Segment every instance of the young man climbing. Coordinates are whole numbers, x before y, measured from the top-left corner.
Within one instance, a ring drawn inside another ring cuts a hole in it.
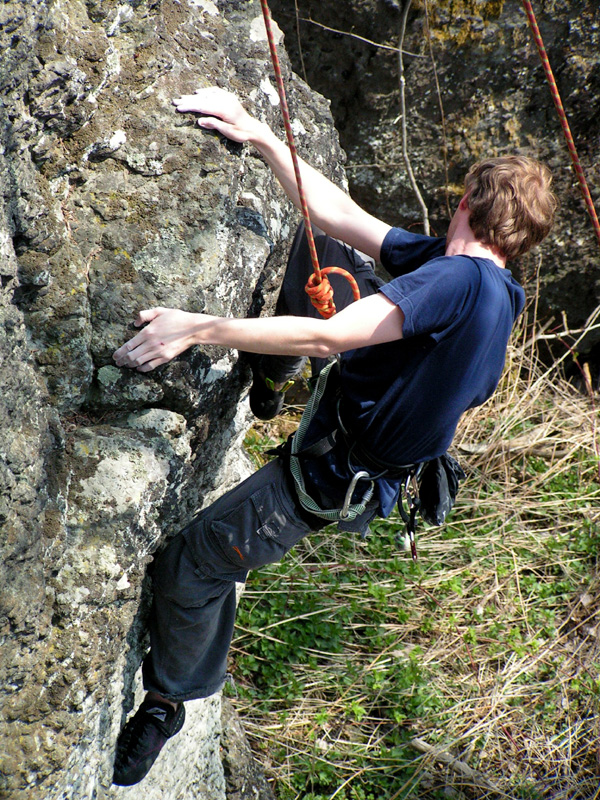
[[[309,356],[320,378],[290,449],[202,512],[169,544],[155,563],[150,651],[142,666],[147,697],[119,736],[113,782],[131,786],[146,775],[167,739],[182,729],[185,700],[210,696],[223,685],[235,613],[235,581],[245,581],[248,571],[279,559],[304,536],[334,520],[347,530],[364,533],[374,515],[388,516],[412,467],[442,455],[451,443],[461,413],[489,398],[500,378],[510,331],[524,304],[524,292],[504,265],[541,241],[549,231],[556,207],[548,168],[523,156],[483,160],[467,173],[464,194],[451,221],[445,241],[391,227],[362,210],[346,194],[304,162],[300,167],[321,264],[344,266],[359,282],[362,299],[352,303],[347,281],[333,279],[338,314],[322,320],[302,289],[311,268],[304,228],[297,232],[274,318],[233,319],[158,307],[140,312],[135,323],[144,328],[114,353],[116,364],[146,372],[174,358],[192,345],[217,344],[254,354],[251,405],[259,416],[270,417],[279,410],[284,384]],[[211,87],[174,101],[178,111],[199,113],[198,124],[240,142],[250,142],[261,152],[292,201],[300,203],[289,150],[267,127],[249,114],[233,94]],[[372,261],[379,260],[394,278],[384,285],[372,272]]]

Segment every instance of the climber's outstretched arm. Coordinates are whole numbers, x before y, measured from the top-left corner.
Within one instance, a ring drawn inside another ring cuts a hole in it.
[[[300,205],[292,159],[287,145],[274,134],[269,127],[248,113],[234,94],[215,87],[198,90],[195,94],[184,96],[173,101],[178,111],[200,113],[198,124],[203,128],[217,130],[234,141],[251,143],[258,149],[272,169],[290,199],[299,207]],[[305,162],[300,160],[301,178],[312,222],[332,237],[339,239],[379,261],[382,242],[391,227],[364,211],[344,192]]]
[[[330,355],[348,350],[402,338],[403,312],[383,294],[376,294],[353,303],[329,319],[284,316],[246,319],[224,318],[164,308],[154,308],[140,312],[135,322],[137,327],[148,323],[140,332],[115,352],[113,357],[117,365],[133,368],[145,373],[169,361],[193,345],[215,344],[250,352],[278,355],[304,355],[324,358]]]

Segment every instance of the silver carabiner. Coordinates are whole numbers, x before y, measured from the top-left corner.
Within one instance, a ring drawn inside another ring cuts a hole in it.
[[[354,474],[351,480],[346,493],[342,509],[340,512],[340,519],[347,519],[349,515],[349,508],[354,491],[359,480],[366,478],[373,482],[369,473],[363,469]]]
[[[414,508],[416,499],[418,496],[418,486],[415,474],[411,472],[411,473],[407,475],[403,488],[404,494],[407,500],[408,507],[410,512]],[[411,487],[412,491],[408,488]]]

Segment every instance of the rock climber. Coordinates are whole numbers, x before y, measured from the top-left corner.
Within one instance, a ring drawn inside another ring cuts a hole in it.
[[[321,264],[333,264],[351,271],[360,286],[361,299],[354,302],[344,277],[333,283],[338,314],[322,320],[302,289],[311,268],[304,226],[299,229],[292,247],[275,314],[269,318],[233,319],[160,307],[140,311],[134,324],[142,329],[114,353],[115,364],[148,373],[194,345],[216,344],[249,353],[254,377],[249,399],[255,415],[268,419],[279,412],[287,384],[309,357],[319,378],[302,431],[281,454],[199,514],[167,546],[153,565],[153,606],[150,624],[151,648],[142,665],[146,698],[118,737],[113,782],[132,786],[146,776],[165,742],[183,727],[186,700],[210,696],[221,688],[227,676],[227,655],[234,627],[236,600],[235,583],[246,579],[248,571],[282,558],[302,537],[336,520],[342,529],[364,534],[371,518],[390,515],[409,471],[446,453],[463,412],[488,400],[500,380],[511,330],[524,305],[524,292],[505,264],[541,242],[550,230],[556,207],[549,169],[535,160],[519,155],[484,159],[467,172],[464,192],[444,238],[428,237],[388,225],[360,208],[347,194],[303,161],[301,174]],[[266,125],[248,112],[234,94],[215,87],[173,100],[177,112],[197,114],[200,128],[217,131],[235,142],[250,142],[262,155],[293,202],[300,204],[289,148]],[[392,275],[385,284],[372,269],[377,260]]]

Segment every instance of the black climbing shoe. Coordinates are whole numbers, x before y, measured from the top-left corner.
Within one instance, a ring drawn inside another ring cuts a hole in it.
[[[270,420],[277,416],[281,411],[283,406],[285,392],[293,385],[293,380],[288,380],[281,384],[276,384],[268,377],[263,377],[260,373],[256,372],[253,377],[253,382],[249,394],[249,402],[252,413],[258,418],[262,420]]]
[[[249,402],[252,413],[261,420],[270,420],[277,416],[282,410],[285,392],[292,386],[296,377],[300,375],[306,361],[306,357],[290,356],[268,356],[257,354],[245,353],[245,359],[251,368],[253,381],[249,394]]]
[[[183,702],[175,709],[171,705],[146,698],[135,714],[125,725],[117,742],[113,779],[113,783],[120,786],[130,786],[136,784],[146,776],[167,740],[179,732],[184,724],[185,712]]]

